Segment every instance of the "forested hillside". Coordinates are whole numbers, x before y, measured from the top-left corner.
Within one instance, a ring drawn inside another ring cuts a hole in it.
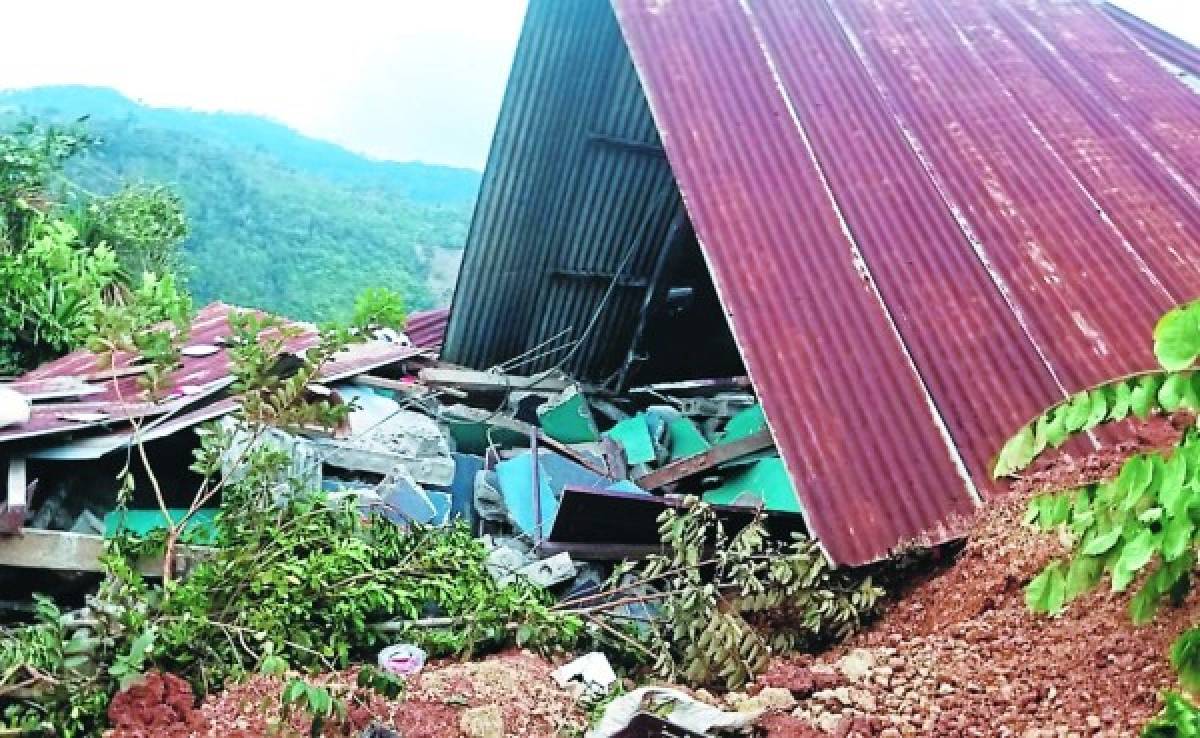
[[[420,164],[373,161],[331,144],[306,137],[270,120],[248,116],[145,108],[110,90],[79,87],[53,87],[0,94],[0,122],[34,115],[45,121],[70,121],[86,116],[85,128],[102,141],[72,163],[67,171],[73,183],[91,192],[109,193],[125,180],[170,183],[184,199],[192,233],[184,245],[185,270],[198,303],[216,299],[274,310],[293,317],[320,320],[347,316],[354,295],[367,286],[387,286],[404,294],[409,309],[430,307],[448,299],[445,279],[430,281],[435,256],[445,263],[445,249],[461,249],[479,179],[478,172]]]

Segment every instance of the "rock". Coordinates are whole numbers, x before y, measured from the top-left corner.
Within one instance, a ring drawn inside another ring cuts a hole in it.
[[[853,649],[838,661],[838,668],[845,677],[854,682],[860,682],[865,681],[876,664],[875,654],[866,649]]]
[[[505,732],[504,720],[498,705],[488,705],[465,710],[460,717],[460,730],[468,738],[504,738]]]
[[[733,703],[735,708],[740,712],[786,711],[796,706],[797,702],[789,690],[777,687],[765,687],[755,696]]]

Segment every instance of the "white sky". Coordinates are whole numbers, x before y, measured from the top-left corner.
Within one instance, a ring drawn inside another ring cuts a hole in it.
[[[1175,35],[1200,47],[1200,0],[1112,0],[1114,4]]]
[[[523,16],[525,0],[340,0],[336,2],[304,0],[205,0],[201,2],[126,0],[39,0],[3,4],[4,39],[0,44],[0,90],[51,84],[82,84],[112,87],[149,105],[255,113],[276,119],[306,133],[376,157],[483,168]]]
[[[527,0],[210,0],[183,2],[176,0],[39,0],[3,4],[0,19],[6,29],[0,48],[0,90],[48,84],[83,84],[112,87],[149,105],[255,113],[272,117],[301,131],[380,158],[483,168]],[[1118,5],[1200,46],[1200,0],[1115,0]]]

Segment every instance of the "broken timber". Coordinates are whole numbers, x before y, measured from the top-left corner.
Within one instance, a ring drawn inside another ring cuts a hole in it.
[[[561,377],[553,376],[538,376],[530,377],[472,370],[437,368],[426,368],[419,371],[420,380],[428,385],[438,387],[448,386],[467,391],[493,392],[511,390],[562,391],[570,385],[569,381]]]
[[[647,490],[655,489],[678,481],[713,468],[721,464],[773,446],[774,441],[769,430],[765,429],[744,438],[715,446],[707,451],[675,462],[642,476],[635,480],[640,487]]]
[[[0,536],[0,566],[79,572],[103,572],[99,557],[103,554],[105,540],[103,536],[54,530],[24,529],[20,534]],[[199,546],[177,546],[177,568],[188,569],[191,563],[206,555],[208,548]],[[143,575],[160,576],[162,572],[162,562],[160,557],[146,557],[138,561],[138,569]]]

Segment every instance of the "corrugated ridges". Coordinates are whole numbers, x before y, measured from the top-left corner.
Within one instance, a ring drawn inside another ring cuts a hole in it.
[[[814,143],[821,164],[906,342],[979,486],[986,487],[993,442],[1063,395],[1007,301],[1002,289],[995,283],[888,112],[866,72],[858,62],[828,6],[768,3],[757,7],[756,18],[790,96]],[[1010,387],[1008,392],[979,392],[963,385],[965,376],[977,387]],[[915,489],[914,496],[929,494]]]
[[[1200,132],[1195,124],[1200,117],[1200,98],[1128,38],[1115,23],[1092,7],[1079,4],[1060,5],[1025,2],[1013,2],[1011,7],[1050,42],[1095,89],[1104,103],[1120,110],[1163,154],[1192,183],[1200,182]]]
[[[517,51],[471,227],[446,337],[445,359],[478,368],[501,364],[549,340],[548,350],[587,337],[578,350],[538,351],[518,369],[532,372],[564,361],[564,369],[594,381],[611,374],[626,354],[645,287],[672,221],[682,209],[671,174],[659,147],[657,134],[610,8],[602,1],[584,2],[531,2]],[[600,142],[595,133],[643,145],[641,150]],[[605,301],[612,275],[620,273],[618,284]]]
[[[905,537],[925,530],[944,535],[970,503],[967,486],[952,476],[956,453],[937,444],[943,420],[976,479],[982,484],[988,458],[1019,425],[1056,397],[1154,364],[1149,331],[1163,310],[1200,292],[1197,195],[1191,184],[1200,153],[1196,99],[1092,6],[1012,0],[952,0],[946,4],[895,0],[613,0],[691,215],[754,380],[815,532],[839,564],[879,557]],[[846,344],[874,353],[883,362],[867,362]],[[920,384],[898,370],[916,365]],[[852,429],[846,418],[869,418],[871,422]],[[890,402],[863,390],[885,388]],[[847,279],[857,264],[863,278]]]
[[[1157,318],[1173,304],[1159,280],[1127,246],[1117,231],[1098,217],[1093,201],[1011,96],[996,84],[994,75],[970,50],[936,5],[902,0],[833,0],[848,33],[862,41],[866,62],[883,81],[899,117],[911,128],[928,153],[933,175],[943,181],[956,207],[964,213],[982,242],[982,250],[1012,289],[1027,318],[1035,342],[1042,347],[1056,375],[1072,391],[1130,371],[1155,366],[1147,338]]]
[[[715,281],[787,466],[804,504],[809,526],[836,562],[854,564],[872,560],[902,540],[946,525],[954,511],[970,512],[972,503],[926,394],[868,279],[855,268],[852,249],[818,172],[778,90],[771,69],[748,20],[736,4],[722,0],[691,0],[687,3],[638,0],[616,0],[618,14]]]

